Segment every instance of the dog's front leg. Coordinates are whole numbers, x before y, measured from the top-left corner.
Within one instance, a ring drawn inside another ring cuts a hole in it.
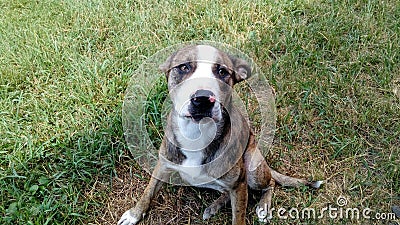
[[[225,206],[225,205],[228,201],[229,203],[230,197],[228,192],[223,192],[221,196],[208,207],[205,210],[203,214],[203,220],[205,220],[209,219],[209,218],[217,213],[221,207]]]
[[[118,222],[118,225],[133,225],[138,223],[143,217],[147,211],[149,207],[151,201],[154,196],[159,190],[163,184],[162,180],[167,180],[170,175],[170,171],[162,166],[162,164],[159,160],[154,170],[151,178],[149,183],[140,199],[137,203],[135,207],[130,209],[123,214]]]
[[[248,190],[247,183],[248,182],[244,181],[238,184],[238,185],[234,190],[230,191],[230,195],[232,210],[232,224],[235,225],[245,225],[245,220],[246,212],[248,197]]]

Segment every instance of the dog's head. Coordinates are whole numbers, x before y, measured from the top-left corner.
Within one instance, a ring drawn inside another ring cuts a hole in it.
[[[232,87],[239,82],[250,77],[251,73],[250,67],[246,61],[227,54],[211,46],[205,45],[197,45],[183,48],[172,54],[159,68],[167,75],[169,93],[176,111],[180,117],[193,120],[194,122],[198,122],[202,119],[206,117],[212,118],[215,122],[222,118],[222,108],[230,104],[232,91]]]

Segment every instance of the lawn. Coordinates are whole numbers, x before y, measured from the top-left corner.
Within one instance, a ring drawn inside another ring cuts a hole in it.
[[[122,121],[122,105],[131,77],[143,62],[157,52],[169,46],[191,40],[210,40],[228,44],[239,49],[250,56],[261,69],[276,92],[277,122],[274,144],[266,158],[272,167],[289,175],[311,179],[322,179],[327,182],[320,190],[276,188],[273,203],[274,208],[295,209],[313,208],[318,211],[328,207],[338,207],[337,199],[340,195],[348,203],[341,208],[371,209],[370,219],[352,219],[345,216],[297,219],[273,217],[271,224],[397,224],[399,220],[375,218],[391,212],[390,206],[400,204],[400,1],[356,0],[322,1],[302,0],[212,1],[202,0],[185,2],[178,1],[78,0],[0,0],[0,224],[115,224],[123,212],[134,205],[144,189],[150,177],[134,160],[124,139]],[[141,224],[230,224],[230,206],[209,221],[202,221],[202,212],[218,195],[215,191],[167,185],[152,203],[152,210]],[[247,216],[247,224],[258,224],[254,206],[261,193],[251,192]]]

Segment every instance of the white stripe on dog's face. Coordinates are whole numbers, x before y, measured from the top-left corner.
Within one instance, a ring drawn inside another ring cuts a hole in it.
[[[183,81],[175,87],[173,91],[174,105],[175,109],[180,116],[184,117],[189,115],[189,106],[191,97],[196,91],[201,90],[207,90],[212,92],[215,96],[216,101],[217,101],[212,110],[216,120],[221,119],[222,115],[220,111],[221,111],[221,107],[219,103],[220,99],[220,92],[221,92],[218,79],[216,79],[213,73],[213,67],[218,53],[216,49],[212,47],[208,46],[201,45],[196,47],[197,52],[196,57],[196,68],[194,72],[187,79]]]
[[[189,97],[197,91],[202,89],[212,91],[215,95],[219,95],[219,91],[220,93],[218,82],[217,82],[212,70],[214,64],[217,56],[217,50],[209,46],[199,45],[197,48],[197,66],[196,70],[190,77],[187,81],[192,79],[196,79],[198,78],[197,82],[193,82],[194,86],[190,85],[191,91]],[[216,96],[218,100],[219,96]]]

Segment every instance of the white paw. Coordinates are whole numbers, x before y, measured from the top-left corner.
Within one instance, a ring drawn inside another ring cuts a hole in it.
[[[118,221],[118,225],[133,225],[137,224],[140,220],[142,216],[140,214],[138,215],[133,215],[135,214],[130,211],[132,210],[128,210],[122,215],[120,220]]]
[[[218,210],[216,209],[214,208],[216,207],[210,207],[206,208],[203,214],[203,220],[206,220],[210,218],[214,215],[215,215]]]

